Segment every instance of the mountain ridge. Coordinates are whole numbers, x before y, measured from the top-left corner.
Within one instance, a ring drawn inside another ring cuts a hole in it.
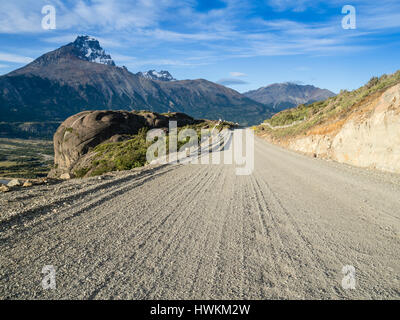
[[[243,93],[246,96],[251,99],[269,106],[273,108],[277,112],[294,107],[300,104],[309,104],[315,102],[324,100],[335,95],[336,94],[326,89],[322,89],[311,85],[302,85],[291,82],[286,82],[282,83],[276,83]]]
[[[252,100],[242,95],[237,91],[203,79],[192,80],[158,81],[146,78],[130,72],[126,68],[113,65],[111,57],[89,37],[87,38],[97,50],[97,54],[89,59],[87,56],[89,51],[81,51],[82,46],[77,46],[79,36],[75,41],[50,52],[46,53],[27,65],[0,77],[0,121],[62,121],[72,115],[85,110],[109,109],[114,110],[149,110],[157,112],[166,112],[170,111],[183,112],[197,118],[220,119],[238,122],[244,125],[249,125],[259,123],[268,116],[272,114],[272,110],[260,103]],[[99,55],[106,59],[110,63],[97,63],[96,59],[100,59]]]

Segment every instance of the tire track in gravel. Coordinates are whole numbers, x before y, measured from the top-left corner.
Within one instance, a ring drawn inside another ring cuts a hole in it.
[[[176,202],[173,200],[170,202],[175,204],[158,226],[153,228],[149,235],[146,233],[146,239],[141,241],[137,248],[144,250],[150,246],[149,252],[138,259],[136,254],[129,262],[136,266],[131,270],[136,274],[142,270],[147,270],[142,266],[147,262],[155,258],[154,264],[156,267],[159,263],[169,252],[174,250],[180,245],[181,241],[177,241],[176,239],[183,229],[188,219],[193,218],[189,215],[184,215],[182,208],[185,204],[185,202]],[[207,174],[205,175],[201,173],[207,173],[206,168],[201,168],[200,173],[203,177],[199,179],[199,183],[192,186],[189,190],[185,190],[186,194],[184,199],[195,199],[194,195],[199,191],[199,187],[203,189],[207,187],[209,182],[213,177]],[[135,279],[132,281],[142,288],[143,288],[142,282]],[[173,230],[171,235],[168,238],[168,233],[163,232],[164,229],[169,229]],[[153,277],[160,271],[153,267]],[[150,289],[147,289],[145,294],[150,293],[154,288],[154,284]],[[150,238],[154,235],[157,238],[150,242]],[[159,243],[165,243],[158,250]],[[157,276],[162,278],[163,272],[161,269],[161,274]],[[158,252],[155,256],[154,252]],[[137,296],[141,296],[138,292]],[[147,298],[146,295],[142,298]],[[183,219],[180,220],[181,216]]]
[[[24,189],[18,199],[30,210],[22,209],[8,222],[1,224],[0,259],[0,298],[63,299],[67,298],[84,299],[280,299],[285,298],[338,299],[399,298],[400,276],[400,240],[399,236],[400,186],[392,183],[383,176],[377,180],[374,173],[309,158],[280,149],[256,139],[255,170],[251,176],[236,176],[234,165],[170,165],[139,174],[131,173],[111,178],[108,182],[88,180],[66,182],[59,185],[54,195],[40,187],[40,197],[48,197],[47,204],[31,205]],[[54,264],[57,271],[57,290],[45,291],[41,289],[41,268],[46,264]],[[341,289],[341,268],[345,263],[356,266],[356,290]],[[10,196],[13,205],[17,198]]]
[[[366,186],[378,184],[377,190],[389,189],[386,199],[387,207],[380,209],[374,209],[370,206],[363,206],[365,214],[359,209],[361,203],[359,199],[360,189],[360,181],[350,180],[351,190],[347,193],[348,183],[337,184],[340,187],[336,190],[335,180],[348,181],[349,175],[342,177],[343,172],[337,164],[327,162],[319,160],[311,160],[300,155],[296,154],[289,158],[291,164],[295,158],[299,158],[302,170],[295,166],[287,166],[285,170],[280,169],[285,163],[283,156],[286,150],[278,151],[273,146],[266,165],[262,170],[257,173],[257,177],[262,177],[259,189],[263,192],[272,191],[276,200],[284,207],[283,201],[290,206],[290,210],[286,210],[289,218],[296,226],[296,230],[307,245],[308,250],[313,250],[315,259],[321,262],[321,268],[324,272],[323,276],[329,282],[328,291],[322,295],[344,298],[355,297],[354,291],[343,290],[340,285],[341,275],[338,271],[344,265],[350,262],[356,266],[359,285],[358,295],[362,295],[366,298],[376,297],[376,292],[371,291],[371,287],[377,287],[386,282],[383,278],[384,273],[378,272],[376,264],[380,264],[381,259],[376,260],[374,268],[371,268],[371,261],[365,264],[360,261],[353,252],[361,239],[360,234],[370,237],[370,232],[366,233],[357,225],[361,224],[370,229],[372,225],[359,220],[362,216],[374,217],[378,213],[386,213],[387,208],[393,207],[399,198],[395,196],[390,197],[396,189],[389,185],[384,184],[373,176],[362,176],[361,180],[372,180]],[[333,171],[323,170],[323,176],[318,172],[335,164],[334,172],[338,171],[339,175],[334,177],[333,184],[326,180],[325,175],[331,176]],[[300,210],[296,209],[295,203],[304,197],[309,198],[310,207]],[[296,194],[289,196],[283,192],[282,182],[286,178],[286,188],[293,190],[301,196],[296,198]],[[392,251],[392,247],[381,246],[380,255],[386,256],[386,262]],[[270,178],[274,176],[273,172],[279,172],[283,174],[278,184],[272,184],[278,180]],[[314,206],[323,203],[327,205],[319,214]],[[266,158],[265,146],[261,147],[255,153],[264,153],[262,158]],[[393,296],[393,292],[388,293],[384,290],[380,289],[382,296]],[[386,267],[391,273],[395,270],[382,263],[382,271]],[[380,225],[385,221],[380,214],[380,219],[376,221]],[[363,196],[371,199],[368,189],[364,190],[368,192]],[[325,221],[319,218],[329,219],[328,230]],[[326,210],[335,214],[331,215],[323,215]],[[371,233],[381,236],[374,228]],[[309,274],[319,274],[316,269]],[[302,218],[300,212],[308,213]],[[392,286],[388,281],[386,284],[388,288]],[[397,220],[393,219],[391,223],[395,224]],[[312,217],[312,225],[308,220]],[[358,229],[358,234],[352,231]],[[389,237],[390,242],[395,238]],[[291,186],[298,186],[297,190]],[[350,198],[353,193],[356,197]],[[375,241],[374,247],[379,242]],[[387,238],[382,240],[388,242]],[[342,228],[348,225],[347,229]],[[275,157],[276,153],[280,157]],[[301,195],[299,190],[303,190]],[[293,201],[288,201],[289,197]],[[326,225],[321,225],[322,221]],[[350,169],[346,167],[346,171]]]
[[[105,202],[118,192],[125,192],[130,190],[130,188],[135,188],[139,183],[148,181],[148,179],[152,179],[173,169],[170,168],[164,169],[164,171],[159,173],[154,174],[152,170],[138,175],[130,176],[91,187],[83,191],[77,191],[72,194],[43,205],[38,206],[21,212],[17,215],[13,216],[6,220],[1,221],[0,228],[0,235],[6,230],[12,228],[15,224],[26,226],[29,221],[34,220],[34,222],[41,223],[45,220],[47,220],[52,213],[52,210],[64,205],[64,203],[74,201],[74,206],[78,206],[85,203],[98,200],[99,204],[103,198]],[[108,191],[106,195],[98,195],[98,192],[104,190]],[[39,219],[40,216],[43,219]]]
[[[193,299],[198,299],[203,296],[214,297],[219,296],[215,291],[215,279],[222,274],[219,272],[220,252],[223,241],[229,240],[224,237],[224,228],[226,219],[230,212],[230,206],[222,196],[220,192],[215,192],[213,198],[203,200],[207,201],[211,204],[207,206],[207,212],[209,212],[208,223],[206,218],[203,222],[208,224],[206,230],[203,232],[201,240],[203,244],[201,249],[199,249],[200,256],[195,273],[191,275],[192,281],[189,291],[190,295]],[[234,178],[232,171],[223,166],[219,166],[220,170],[224,172],[224,179],[219,181],[219,184],[215,185],[215,190],[218,186],[220,190],[224,190],[225,197],[232,198],[234,184],[229,182]],[[219,284],[222,288],[225,284],[222,279]],[[229,269],[225,272],[229,275]],[[226,186],[231,187],[227,190]]]
[[[312,233],[313,237],[312,242],[303,232],[304,228],[300,227],[298,223],[293,217],[289,210],[285,207],[274,189],[270,184],[264,174],[260,174],[258,179],[256,179],[258,189],[262,194],[269,193],[268,200],[273,207],[274,215],[282,219],[281,224],[275,224],[275,229],[286,237],[291,236],[291,241],[286,240],[286,255],[289,257],[296,257],[296,267],[298,275],[303,277],[308,275],[309,281],[313,283],[309,291],[313,291],[317,290],[317,293],[321,298],[336,297],[343,296],[344,290],[338,290],[339,283],[337,280],[337,269],[332,269],[331,265],[340,266],[347,264],[333,251],[332,251],[328,245],[324,245],[327,239],[322,239],[317,229]],[[309,188],[314,189],[318,197],[321,190],[319,187],[317,190],[311,182],[305,183],[304,177],[296,172],[292,173],[292,169],[288,168],[292,177],[304,178],[299,182],[295,183],[300,186],[304,183]],[[316,251],[316,244],[323,245],[323,249]],[[280,161],[276,162],[274,158],[270,165],[274,166]],[[290,290],[295,293],[298,288],[295,287]],[[285,229],[279,228],[280,225],[285,225]],[[296,249],[290,250],[296,243]],[[297,252],[303,252],[300,257]],[[315,292],[308,292],[308,294],[316,294]],[[306,295],[300,298],[308,298]],[[304,252],[309,252],[306,256]],[[282,214],[277,215],[278,211]],[[327,194],[328,199],[330,194]],[[323,250],[323,255],[320,254]]]
[[[134,225],[132,231],[128,225],[124,225],[124,228],[130,230],[129,234],[120,241],[126,243],[124,246],[119,248],[119,250],[124,252],[123,258],[131,264],[136,262],[134,259],[136,255],[132,255],[131,251],[135,252],[141,250],[147,239],[148,239],[155,233],[157,229],[165,223],[171,216],[171,215],[164,216],[159,214],[163,211],[161,210],[163,203],[160,202],[157,207],[155,207],[153,212],[154,216],[146,217],[146,219],[143,223]],[[179,195],[181,191],[178,187],[171,193],[167,187],[168,192],[168,196],[164,199],[169,203],[174,203],[174,199]],[[188,192],[188,190],[184,188],[184,184],[178,185],[184,190],[182,191]],[[123,265],[113,265],[114,268],[123,268]],[[197,176],[195,174],[192,178],[192,180],[196,180]],[[92,273],[96,272],[96,268],[92,268]],[[186,182],[190,183],[193,181],[189,180]],[[142,236],[145,236],[145,239],[143,240]],[[170,185],[173,190],[173,186],[175,185]],[[107,286],[101,285],[102,288]],[[202,175],[200,171],[198,175]],[[152,224],[148,223],[152,221]],[[156,223],[158,225],[153,225]],[[134,242],[133,240],[138,240]],[[171,179],[168,181],[172,181]]]
[[[89,205],[84,204],[86,202],[81,200],[80,204],[84,203],[83,209],[78,203],[76,210],[68,208],[64,208],[55,214],[51,217],[50,224],[45,224],[42,220],[41,222],[39,230],[31,230],[32,236],[29,238],[26,237],[21,230],[17,230],[18,234],[22,237],[25,242],[29,242],[31,238],[32,238],[37,234],[52,227],[54,225],[67,222],[68,220],[81,214],[105,202],[104,197],[108,200],[115,199],[114,194],[122,191],[127,192],[140,186],[145,182],[152,179],[146,176],[145,181],[139,179],[122,188],[113,189],[113,191],[111,194],[107,193],[106,195],[101,194],[98,196],[92,196],[91,200],[95,199],[94,202],[89,201]],[[105,210],[103,216],[102,214],[94,215],[92,220],[91,218],[91,223],[94,224],[98,221],[104,218],[104,215],[109,215]],[[58,246],[57,242],[51,247],[46,250],[42,251],[43,254],[48,254]],[[82,225],[88,223],[84,220],[81,224],[75,225],[75,229],[79,229]],[[39,225],[39,223],[36,223],[30,226],[32,228]],[[117,196],[121,196],[124,194],[120,194]],[[25,230],[27,228],[24,226]]]
[[[175,263],[171,266],[171,270],[169,274],[170,284],[168,290],[173,290],[177,293],[177,297],[187,290],[190,297],[194,297],[194,292],[197,282],[202,276],[201,268],[209,266],[206,259],[209,253],[213,253],[212,247],[216,237],[215,230],[216,222],[223,206],[218,194],[213,194],[212,190],[224,186],[228,178],[226,169],[222,166],[219,174],[211,185],[214,188],[205,188],[196,201],[188,205],[190,210],[194,213],[197,209],[204,214],[204,216],[192,215],[196,219],[191,219],[191,223],[185,226],[193,232],[188,232],[184,237],[188,241],[175,252],[174,260],[179,261],[185,258],[191,263],[183,265],[180,263]],[[166,293],[167,288],[163,287],[159,294],[161,296]],[[183,282],[170,281],[175,278],[182,278]],[[180,242],[183,243],[183,237]],[[157,296],[156,293],[153,298]]]
[[[267,182],[260,178],[254,178],[253,183],[254,193],[261,196],[257,200],[258,203],[265,206],[273,224],[270,229],[274,234],[273,238],[279,245],[279,252],[275,246],[275,258],[282,261],[277,265],[286,266],[285,274],[281,272],[281,277],[291,278],[308,276],[309,282],[313,282],[312,284],[313,290],[319,287],[321,298],[325,293],[325,288],[329,287],[324,271],[328,269],[312,249],[313,247],[309,240],[301,233],[301,229],[293,219],[276,196]],[[293,294],[298,290],[293,281],[290,286],[285,289]],[[268,207],[268,203],[274,206],[273,215]],[[264,227],[267,227],[262,214],[260,214],[260,218],[263,222]],[[265,193],[266,189],[270,194],[268,200],[266,200]],[[303,251],[301,258],[296,254]],[[298,298],[308,298],[305,296],[298,296]],[[276,219],[280,220],[279,224]],[[311,273],[313,277],[309,277]]]
[[[94,215],[91,221],[94,225],[97,221],[102,220],[106,216],[110,216],[110,212],[105,207],[103,211],[97,212],[98,214]],[[42,250],[42,255],[37,259],[39,259],[43,256],[51,255],[51,250],[59,250],[59,240],[55,244],[47,250]],[[175,193],[168,192],[170,198],[166,198],[167,201],[173,203],[173,199],[174,195],[178,195],[179,191],[178,189]],[[106,234],[101,234],[100,240],[95,238],[93,240],[100,243],[106,239]],[[79,230],[81,225],[85,223],[86,219],[79,225],[74,225],[74,229]],[[192,181],[197,179],[197,175],[195,175],[190,179],[186,181],[190,184]],[[140,229],[142,234],[146,234],[146,232],[150,232],[142,226]],[[150,219],[153,223],[157,221],[157,219],[152,219],[150,216],[147,220],[147,223]],[[92,269],[94,273],[97,266],[95,263],[91,269]],[[109,228],[109,234],[115,233],[115,231]],[[157,230],[157,227],[153,225],[150,226],[155,230]],[[70,242],[73,243],[75,237],[72,237]],[[162,204],[161,202],[158,207],[161,208]],[[38,245],[42,245],[40,239]],[[97,264],[102,264],[103,262],[102,260]],[[68,247],[68,244],[63,246]],[[97,234],[94,235],[98,238]],[[201,176],[201,173],[197,174]],[[167,181],[173,181],[172,179]],[[176,187],[176,182],[174,182],[174,183]],[[117,200],[119,199],[114,199]],[[125,239],[128,240],[130,239]]]
[[[261,271],[261,276],[262,282],[266,283],[269,288],[260,291],[260,297],[268,295],[269,290],[274,297],[276,291],[275,287],[279,286],[278,292],[289,291],[294,288],[288,288],[286,280],[296,276],[296,270],[293,259],[287,248],[288,243],[284,244],[282,239],[281,232],[282,227],[277,223],[277,219],[280,219],[282,224],[282,213],[275,210],[273,214],[271,214],[271,200],[267,201],[264,195],[259,188],[258,179],[253,177],[251,178],[251,193],[255,195],[255,199],[257,199],[253,202],[259,206],[252,210],[257,213],[259,224],[261,228],[261,236],[265,235],[265,240],[262,239],[266,247],[258,249],[258,254],[268,260],[268,264],[263,267],[268,268],[268,273]],[[276,279],[281,279],[277,284]],[[293,246],[292,242],[289,246]],[[272,273],[275,275],[271,277]],[[278,268],[273,266],[279,266]]]
[[[140,250],[143,246],[145,244],[146,240],[141,240],[140,243],[132,243],[132,241],[137,239],[140,240],[142,236],[146,236],[146,237],[147,241],[155,232],[166,220],[170,218],[171,215],[164,217],[162,216],[158,217],[162,207],[164,203],[160,202],[154,209],[152,216],[147,217],[145,221],[140,224],[135,224],[134,228],[130,234],[125,238],[121,239],[121,242],[125,242],[124,249],[120,247],[120,251],[124,251],[126,253],[124,257],[131,265],[136,254],[132,255],[131,252],[133,250]],[[187,189],[184,188],[185,184],[178,185],[184,190],[177,189],[175,184],[171,184],[164,190],[166,194],[164,199],[169,203],[174,203],[174,199],[183,191],[187,192]],[[185,182],[189,185],[192,181],[197,179],[201,175],[200,171],[196,176],[196,174],[190,179]],[[87,276],[89,276],[96,272],[96,267],[93,267],[91,273]],[[96,288],[96,295],[91,294],[93,298],[101,291]],[[103,284],[99,287],[104,288],[107,286]],[[113,265],[114,268],[118,268],[118,265]],[[123,228],[127,228],[128,226],[124,224]],[[158,227],[153,225],[158,222]],[[169,179],[168,182],[172,182],[174,180]],[[173,192],[169,192],[172,188]],[[161,197],[164,194],[160,194]],[[153,224],[150,224],[151,221]]]
[[[178,227],[178,230],[171,237],[167,239],[168,243],[162,254],[155,262],[157,266],[161,264],[165,257],[170,258],[163,263],[176,266],[179,260],[177,259],[180,249],[187,246],[191,234],[184,229],[200,230],[198,219],[197,215],[189,215]],[[159,271],[159,276],[154,280],[152,285],[146,298],[151,299],[160,298],[166,290],[165,286],[158,286],[159,282],[169,283],[172,282],[172,284],[168,286],[168,291],[171,290],[174,284],[170,279],[174,277],[173,267]],[[196,190],[196,196],[192,200],[188,202],[187,206],[181,209],[190,210],[188,207],[197,207],[207,199],[202,198],[203,194],[207,194],[207,190],[211,190],[211,186],[215,186],[221,176],[224,172],[213,172],[212,176],[207,169],[208,174],[210,177],[203,186],[199,184]],[[212,213],[213,209],[206,212]],[[183,210],[180,214],[184,214]],[[159,296],[157,293],[159,290]]]

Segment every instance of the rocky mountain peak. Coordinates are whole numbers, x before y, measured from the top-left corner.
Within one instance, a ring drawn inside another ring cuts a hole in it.
[[[318,101],[324,100],[335,95],[334,93],[326,89],[321,89],[311,85],[305,85],[292,82],[285,82],[283,83],[276,83],[254,90],[244,93],[245,96],[258,102],[271,106],[274,110],[279,111],[296,106],[300,104],[307,104]]]
[[[168,71],[162,70],[158,72],[159,71],[154,70],[150,70],[146,72],[140,72],[135,75],[137,75],[144,78],[152,80],[165,81],[174,81],[176,80]]]
[[[93,37],[87,36],[78,36],[72,44],[78,50],[79,54],[79,58],[88,61],[102,64],[116,66],[110,55],[105,53],[105,51],[100,45],[99,41]]]

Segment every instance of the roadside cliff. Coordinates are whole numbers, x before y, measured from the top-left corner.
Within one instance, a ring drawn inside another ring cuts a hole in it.
[[[352,92],[344,92],[337,97],[329,99],[322,104],[307,107],[303,106],[293,109],[291,113],[278,115],[279,122],[275,121],[268,121],[256,129],[257,133],[272,142],[283,146],[289,149],[307,154],[316,157],[326,158],[361,167],[373,168],[385,171],[400,173],[400,84],[397,80],[400,76],[398,71],[395,75],[372,79],[366,86]],[[282,122],[283,118],[292,120],[293,127],[287,121]],[[276,126],[272,124],[284,124],[284,126]],[[303,119],[297,120],[303,115]]]

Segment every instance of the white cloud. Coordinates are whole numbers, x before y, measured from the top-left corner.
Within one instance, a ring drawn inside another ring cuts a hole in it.
[[[40,32],[44,30],[41,27],[41,7],[33,4],[35,2],[29,2],[17,0],[13,1],[2,1],[1,5],[0,18],[0,33],[7,33],[11,34],[18,33],[23,33]]]
[[[138,58],[131,56],[115,53],[111,53],[113,59],[117,61],[126,62],[131,62],[136,60]]]
[[[135,61],[126,62],[125,65],[128,67],[133,69],[144,66],[172,66],[185,67],[198,66],[207,65],[210,63],[208,62],[203,62],[193,63],[185,60],[163,59],[149,59],[147,60],[139,59]]]
[[[227,39],[227,38],[224,34],[201,32],[187,33],[175,32],[166,30],[158,29],[159,28],[152,30],[142,30],[142,35],[146,36],[160,40],[167,41],[177,41],[194,40],[201,41],[201,40],[205,41]]]
[[[129,30],[135,28],[155,27],[163,16],[163,12],[169,8],[176,6],[172,0],[139,0],[135,1],[129,0],[94,0],[89,2],[81,0],[75,1],[65,1],[53,0],[51,4],[55,6],[56,10],[56,22],[57,30],[70,30],[74,28],[79,28],[82,30],[94,30],[99,28],[103,31]],[[42,7],[49,3],[43,0],[34,1],[18,0],[11,1],[2,1],[1,5],[0,20],[0,33],[33,33],[47,32],[41,28],[41,21],[44,16],[41,12]]]
[[[117,39],[110,37],[103,37],[101,36],[99,37],[92,33],[88,34],[84,33],[78,34],[73,33],[75,34],[66,34],[55,36],[48,37],[44,37],[40,40],[42,40],[45,42],[52,43],[60,45],[64,45],[74,41],[77,37],[79,35],[88,35],[92,36],[98,40],[103,48],[107,49],[108,48],[115,48],[122,47],[126,45],[121,39]]]
[[[362,18],[358,16],[358,29],[347,32],[341,28],[341,14],[339,0],[334,0],[328,4],[339,8],[337,16],[330,15],[322,22],[323,14],[319,15],[320,22],[302,22],[286,19],[263,20],[259,18],[254,18],[254,3],[250,1],[225,0],[227,7],[204,12],[196,12],[194,8],[196,2],[192,0],[101,0],[53,1],[57,11],[57,31],[44,33],[41,29],[41,6],[47,1],[41,0],[30,2],[19,0],[6,2],[0,13],[0,33],[15,33],[42,32],[39,40],[60,45],[73,41],[78,34],[88,34],[97,38],[106,51],[111,51],[116,60],[137,64],[141,63],[130,57],[123,60],[116,57],[133,53],[136,57],[142,57],[156,49],[159,54],[151,54],[152,59],[148,58],[145,63],[156,62],[161,65],[197,65],[213,63],[224,58],[303,54],[312,55],[324,55],[368,49],[374,45],[366,37],[373,33],[375,35],[400,26],[400,4],[394,0],[383,0],[379,5],[370,1],[354,0],[354,4]],[[277,10],[300,11],[322,3],[320,0],[265,0],[265,2]],[[196,49],[199,53],[191,54],[190,50]]]
[[[234,78],[223,78],[219,80],[216,82],[222,85],[242,85],[247,84],[249,83],[245,81],[240,79]]]
[[[29,57],[26,57],[14,54],[6,53],[1,53],[0,51],[0,61],[3,61],[15,63],[29,63],[33,61],[33,59]]]
[[[268,0],[267,2],[270,7],[276,11],[284,11],[288,10],[296,12],[300,12],[305,11],[308,7],[317,5],[320,1],[314,0]]]
[[[237,72],[230,72],[229,74],[233,77],[242,77],[247,76],[245,73]]]

